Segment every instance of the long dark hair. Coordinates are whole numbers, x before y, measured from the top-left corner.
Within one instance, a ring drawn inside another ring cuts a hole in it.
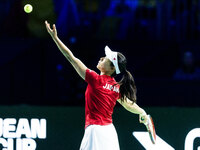
[[[126,58],[122,53],[118,52],[117,55],[118,53],[118,63],[119,69],[120,71],[123,76],[122,78],[118,83],[120,86],[120,90],[121,100],[123,103],[126,98],[127,98],[133,102],[134,103],[136,103],[136,93],[137,91],[134,79],[130,72],[126,69],[126,66],[127,62]],[[116,72],[115,71],[112,75],[112,76],[116,76]],[[112,63],[110,64],[113,66],[115,66]]]

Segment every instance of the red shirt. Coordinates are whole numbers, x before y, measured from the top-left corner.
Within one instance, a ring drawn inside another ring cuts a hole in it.
[[[85,80],[88,84],[85,94],[85,128],[90,125],[94,124],[99,125],[107,125],[111,123],[112,123],[112,119],[113,109],[119,96],[119,86],[113,77],[106,75],[99,75],[95,72],[91,70],[87,69],[86,72]]]

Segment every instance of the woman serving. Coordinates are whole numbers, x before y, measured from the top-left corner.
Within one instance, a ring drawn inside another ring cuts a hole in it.
[[[58,47],[59,49],[71,64],[83,80],[87,81],[87,88],[85,94],[85,131],[84,136],[81,143],[80,150],[119,150],[119,144],[117,134],[114,126],[112,123],[112,119],[113,109],[117,101],[126,109],[131,112],[139,115],[139,119],[140,123],[146,123],[148,117],[145,111],[136,104],[136,88],[134,80],[131,74],[126,68],[126,59],[124,55],[118,52],[113,52],[107,45],[105,48],[105,57],[100,58],[97,67],[100,72],[100,75],[88,68],[77,58],[73,54],[69,48],[58,38],[55,23],[52,29],[49,23],[45,20],[46,27],[48,32]],[[122,81],[116,82],[114,78],[118,74],[123,74]]]

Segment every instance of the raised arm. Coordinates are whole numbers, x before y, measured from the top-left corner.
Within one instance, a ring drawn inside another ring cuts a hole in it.
[[[68,47],[58,38],[57,33],[56,27],[54,23],[53,26],[53,27],[51,30],[50,24],[46,21],[45,20],[45,24],[48,32],[51,36],[54,41],[59,49],[62,53],[72,65],[80,76],[85,80],[85,73],[87,68],[79,59],[75,57]]]
[[[139,116],[139,122],[141,123],[145,123],[147,119],[147,115],[145,111],[143,110],[145,109],[140,108],[137,104],[132,102],[132,101],[127,98],[125,98],[127,99],[122,102],[121,99],[116,100],[127,110],[132,113],[140,115]]]

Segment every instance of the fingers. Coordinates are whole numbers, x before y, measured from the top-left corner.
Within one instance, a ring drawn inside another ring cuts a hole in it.
[[[53,26],[53,30],[56,31],[56,27],[54,23]]]
[[[47,28],[49,27],[49,23],[46,21],[45,20],[45,24]]]
[[[50,24],[46,21],[45,20],[46,27],[50,28]]]
[[[57,34],[56,25],[54,23],[53,25],[53,31],[56,36]]]
[[[49,23],[46,21],[45,20],[46,28],[48,32],[53,38],[57,37],[57,33],[55,24],[54,23],[52,28],[51,28]]]
[[[50,24],[46,21],[45,20],[46,27],[48,31],[48,32],[52,32],[53,31],[50,26]]]

